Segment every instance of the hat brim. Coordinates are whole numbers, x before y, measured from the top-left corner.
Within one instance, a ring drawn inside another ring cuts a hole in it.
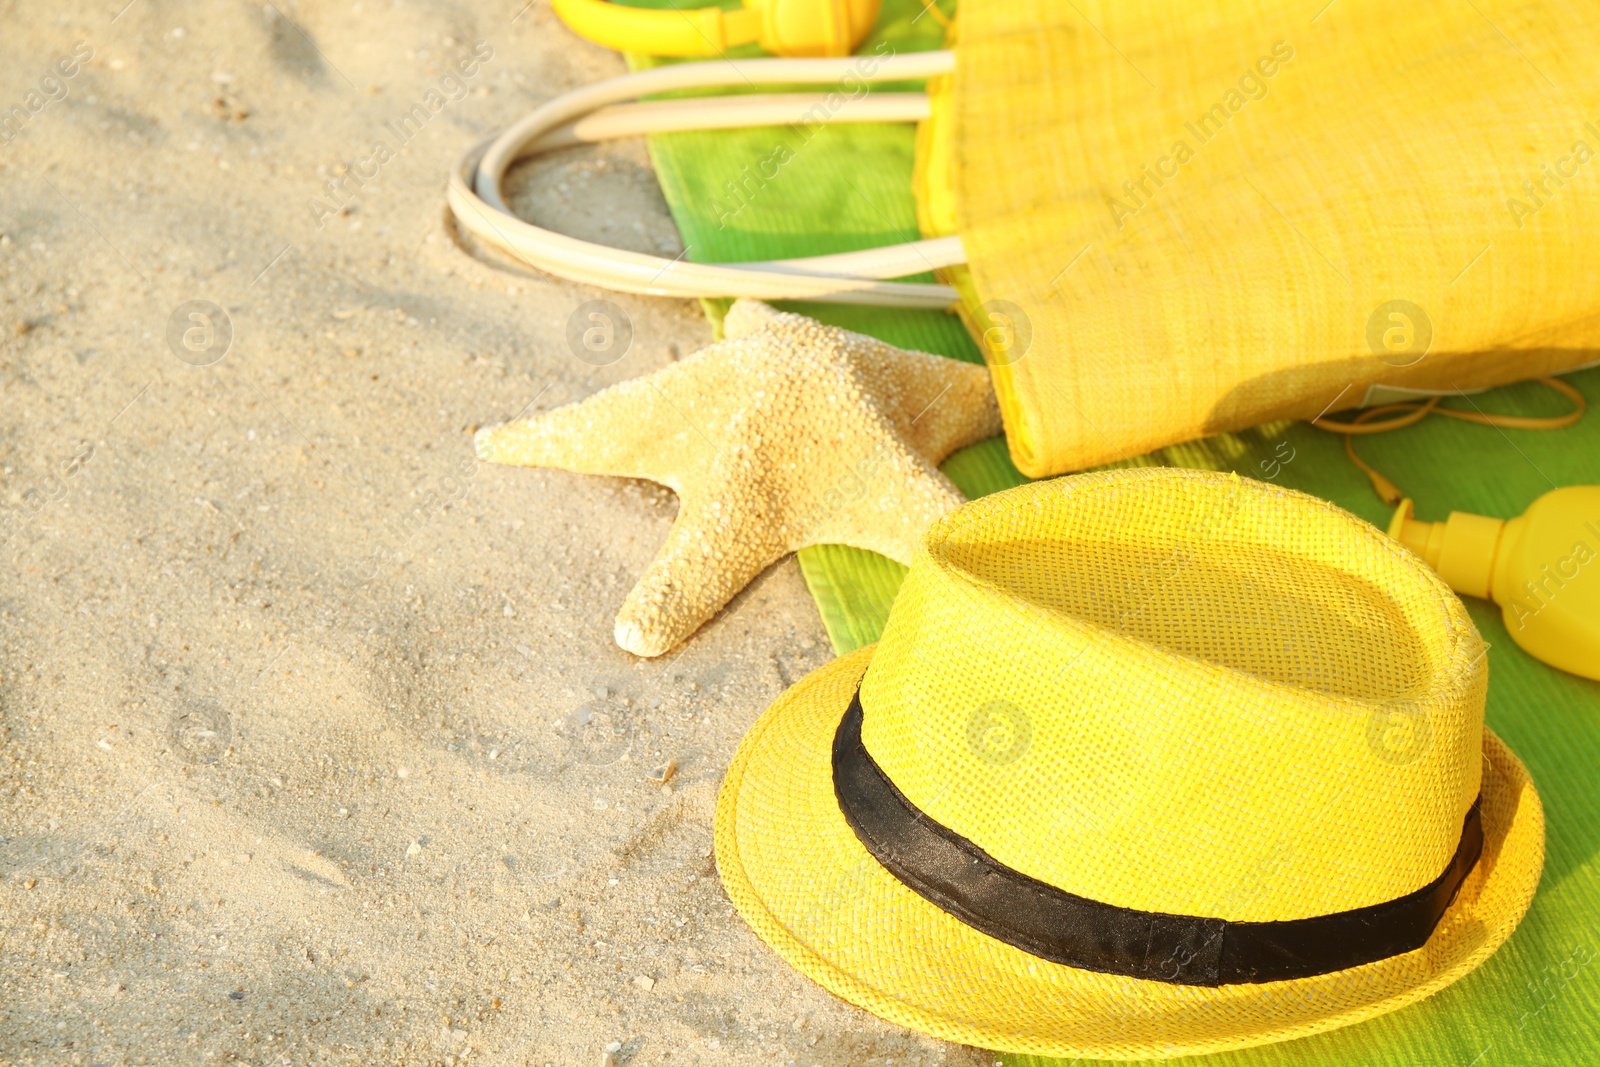
[[[752,727],[732,761],[719,795],[715,823],[717,865],[731,900],[753,930],[790,964],[841,998],[895,1023],[959,1043],[995,1050],[1058,1057],[1149,1059],[1216,1052],[1300,1037],[1361,1021],[1418,1001],[1468,973],[1504,942],[1526,912],[1540,878],[1544,839],[1542,804],[1524,766],[1498,738],[1484,729],[1482,789],[1483,854],[1428,942],[1416,951],[1347,970],[1269,984],[1185,986],[1086,971],[1046,961],[973,929],[902,885],[865,850],[837,807],[831,775],[831,740],[870,661],[870,646],[832,662],[787,690]]]

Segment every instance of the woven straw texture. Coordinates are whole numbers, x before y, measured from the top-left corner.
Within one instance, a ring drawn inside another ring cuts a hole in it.
[[[1023,487],[967,505],[933,527],[901,590],[862,693],[865,742],[882,768],[917,807],[1015,869],[1081,896],[1139,910],[1267,922],[1342,911],[1405,896],[1438,876],[1456,849],[1463,815],[1477,794],[1485,672],[1480,640],[1460,602],[1417,558],[1370,526],[1314,498],[1231,475],[1149,468],[1101,473]],[[997,762],[992,743],[970,744],[969,729],[986,713],[1001,734],[1028,723],[1025,753]],[[1237,881],[1241,857],[1268,857],[1287,839],[1295,849],[1244,899]]]
[[[1585,172],[1600,167],[1600,18],[1590,6],[1447,5],[1348,0],[1327,7],[1281,0],[1143,0],[1062,4],[1039,0],[963,0],[953,110],[955,220],[970,259],[974,302],[1007,300],[1031,319],[1032,345],[1019,362],[992,365],[1014,460],[1031,477],[1073,471],[1212,433],[1359,404],[1372,384],[1446,390],[1489,386],[1593,363],[1600,340],[1600,305],[1591,282],[1600,272],[1600,178]]]
[[[1516,937],[1469,977],[1408,1010],[1304,1040],[1193,1060],[1208,1067],[1410,1067],[1422,1063],[1563,1067],[1600,1059],[1600,979],[1593,919],[1600,906],[1600,793],[1592,785],[1600,757],[1600,686],[1550,669],[1527,656],[1509,638],[1492,604],[1466,602],[1480,631],[1491,642],[1488,723],[1529,763],[1550,816],[1544,884]],[[821,128],[778,179],[727,219],[722,188],[770,153],[777,139],[796,135],[779,127],[652,137],[650,147],[662,187],[693,259],[705,262],[825,253],[916,237],[918,206],[912,195],[914,132],[906,126],[830,126]],[[1361,451],[1417,498],[1419,516],[1442,519],[1452,507],[1508,518],[1553,485],[1600,481],[1600,419],[1558,433],[1496,432],[1444,419],[1433,420],[1361,443]],[[1342,454],[1340,440],[1300,424],[1274,423],[1115,462],[1235,470],[1329,498],[1382,527],[1390,513]],[[797,558],[836,649],[842,654],[877,641],[906,568],[881,556],[839,545],[803,549]],[[899,345],[968,360],[981,358],[957,319],[940,313],[808,305],[794,309]],[[1011,462],[1003,438],[958,452],[940,466],[970,498],[1025,482]],[[940,33],[915,0],[886,0],[878,34],[866,44],[868,53],[886,40],[899,52],[938,46]],[[1451,404],[1524,415],[1557,415],[1565,406],[1539,386],[1519,385]],[[1515,36],[1522,18],[1507,6],[1478,4],[1488,17]],[[1064,1067],[1079,1060],[1001,1054],[1011,1067]],[[1600,406],[1600,370],[1567,378]]]
[[[1488,956],[1515,928],[1537,886],[1543,851],[1542,807],[1519,761],[1480,727],[1485,677],[1480,642],[1460,603],[1421,563],[1366,524],[1321,501],[1233,476],[1169,470],[1117,471],[1020,488],[963,507],[929,531],[877,648],[835,662],[793,688],[758,722],[735,757],[718,804],[717,859],[733,901],[760,936],[797,967],[841,996],[895,1021],[956,1040],[1017,1052],[1140,1059],[1230,1049],[1329,1029],[1401,1007],[1458,978]],[[1427,945],[1414,953],[1310,979],[1205,989],[1099,974],[1049,963],[970,929],[894,881],[862,848],[836,808],[830,770],[831,737],[861,675],[865,745],[918,808],[1014,868],[1071,892],[1124,907],[1265,922],[1347,910],[1409,894],[1438,876],[1458,844],[1462,815],[1482,786],[1485,854]]]

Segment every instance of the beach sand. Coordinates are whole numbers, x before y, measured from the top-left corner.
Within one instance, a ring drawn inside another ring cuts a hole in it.
[[[897,1029],[835,999],[782,965],[733,914],[714,871],[711,823],[717,784],[742,733],[782,688],[832,656],[793,560],[774,567],[686,645],[658,661],[635,660],[612,643],[613,612],[666,535],[677,505],[668,491],[641,483],[475,464],[470,441],[475,427],[571,401],[695,351],[711,336],[697,304],[609,294],[468,256],[443,221],[443,180],[460,149],[558,93],[623,71],[620,58],[568,35],[542,1],[468,4],[160,2],[7,5],[0,40],[0,109],[13,117],[0,146],[0,531],[0,1064],[602,1064],[722,1064],[987,1064],[994,1058]],[[516,209],[568,232],[673,255],[681,248],[639,142],[562,153],[515,175]],[[630,314],[636,340],[622,361],[596,369],[567,350],[566,322],[579,303],[608,295]],[[443,103],[409,127],[396,124],[433,91]],[[669,758],[680,768],[666,789],[646,776]]]

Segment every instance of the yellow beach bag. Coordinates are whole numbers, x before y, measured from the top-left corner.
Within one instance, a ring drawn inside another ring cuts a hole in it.
[[[954,78],[934,85],[928,164],[919,175],[919,200],[929,234],[960,233],[970,266],[959,284],[970,313],[993,301],[1015,305],[1032,333],[1026,352],[1006,352],[1004,329],[990,358],[1013,459],[1036,477],[1136,455],[1189,438],[1425,392],[1469,391],[1573,368],[1600,360],[1600,246],[1591,238],[1600,220],[1600,10],[1583,6],[1530,10],[1502,5],[1403,5],[1367,0],[1315,5],[1259,0],[1056,4],[1030,0],[969,0],[962,5]]]
[[[451,179],[450,202],[460,227],[552,273],[628,291],[683,296],[742,296],[957,308],[986,351],[1016,466],[1035,477],[1077,470],[1208,434],[1432,393],[1469,392],[1600,361],[1600,249],[1592,239],[1600,218],[1600,10],[1443,6],[1340,0],[1324,7],[1273,0],[1135,0],[1064,5],[1033,0],[963,0],[950,52],[682,64],[641,72],[571,93],[463,154]],[[499,187],[516,158],[567,144],[669,129],[863,121],[920,123],[916,186],[923,239],[891,248],[770,263],[706,264],[635,254],[571,239],[511,217]],[[822,84],[827,92],[635,100],[644,95],[708,85]],[[929,93],[868,92],[874,82],[928,77]],[[944,285],[891,280],[937,268]]]

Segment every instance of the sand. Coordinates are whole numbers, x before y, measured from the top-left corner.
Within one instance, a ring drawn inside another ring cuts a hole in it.
[[[662,660],[636,660],[612,644],[612,615],[665,536],[677,505],[670,493],[643,483],[475,464],[469,437],[477,426],[577,399],[695,351],[711,334],[696,304],[613,295],[633,319],[636,342],[624,360],[598,369],[572,357],[563,334],[573,308],[604,293],[466,255],[442,220],[443,176],[460,148],[559,92],[623,70],[618,57],[574,39],[536,4],[12,3],[3,14],[0,137],[0,555],[0,1063],[553,1064],[721,1064],[983,1064],[993,1058],[897,1029],[835,999],[784,967],[730,911],[710,855],[714,793],[739,736],[783,687],[832,656],[792,559],[771,569],[690,642]],[[515,175],[517,210],[577,234],[670,253],[681,247],[638,142],[555,155]],[[433,90],[444,103],[402,138],[392,125]],[[206,320],[169,320],[185,301],[209,301],[226,311]],[[669,758],[680,768],[666,789],[647,776]]]

